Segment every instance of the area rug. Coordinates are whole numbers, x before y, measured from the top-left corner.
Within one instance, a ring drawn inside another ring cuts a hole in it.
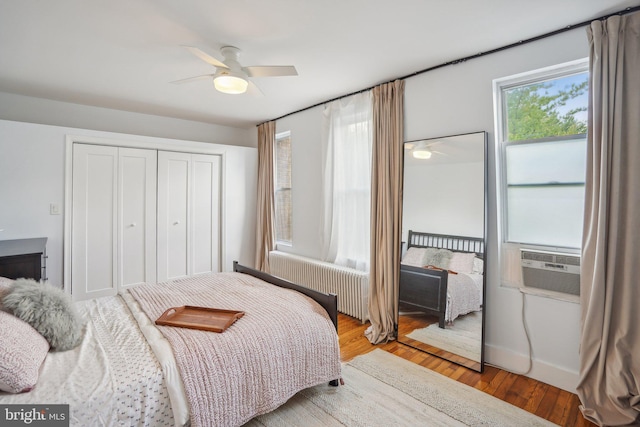
[[[417,329],[406,335],[407,337],[464,357],[480,363],[481,352],[482,316],[481,312],[473,312],[464,316],[457,318],[451,326],[447,325],[445,329],[439,328],[437,322],[425,328]]]
[[[502,426],[506,427],[527,426],[553,426],[556,425],[496,398],[380,349],[358,357],[343,366],[344,386],[332,387],[323,384],[300,392],[277,410],[251,420],[246,426],[367,426]]]

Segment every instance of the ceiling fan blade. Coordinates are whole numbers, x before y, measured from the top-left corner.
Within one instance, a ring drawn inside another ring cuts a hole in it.
[[[431,151],[431,152],[437,154],[441,155],[448,156],[448,154],[443,152],[432,150]]]
[[[264,77],[287,76],[297,76],[298,74],[296,68],[293,66],[250,66],[242,68],[249,77]]]
[[[229,68],[225,64],[206,53],[198,48],[190,46],[182,46],[191,52],[194,55],[213,66],[218,67],[225,68]]]
[[[208,75],[202,75],[173,81],[169,83],[175,84],[178,84],[187,83],[200,80],[209,79],[213,78],[214,74],[206,74]]]
[[[248,89],[248,93],[253,96],[256,97],[264,97],[264,94],[257,84],[252,81],[249,81]]]

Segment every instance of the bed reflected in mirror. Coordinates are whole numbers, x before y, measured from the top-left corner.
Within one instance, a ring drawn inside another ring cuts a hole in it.
[[[486,131],[467,134],[405,142],[404,167],[402,257],[399,294],[398,341],[469,368],[481,372],[484,364],[484,328],[486,197]]]

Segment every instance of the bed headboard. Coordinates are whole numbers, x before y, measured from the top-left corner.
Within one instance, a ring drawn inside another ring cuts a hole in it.
[[[459,236],[436,234],[409,230],[408,235],[407,249],[411,247],[427,247],[447,249],[458,252],[473,252],[480,258],[484,259],[484,239],[482,238]]]

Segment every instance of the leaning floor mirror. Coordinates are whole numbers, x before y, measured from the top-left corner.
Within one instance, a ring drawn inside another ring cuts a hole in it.
[[[398,341],[481,373],[484,367],[485,257],[487,169],[486,165],[487,135],[485,131],[452,136],[405,142],[404,147],[404,167],[402,257],[400,272],[398,331]]]

